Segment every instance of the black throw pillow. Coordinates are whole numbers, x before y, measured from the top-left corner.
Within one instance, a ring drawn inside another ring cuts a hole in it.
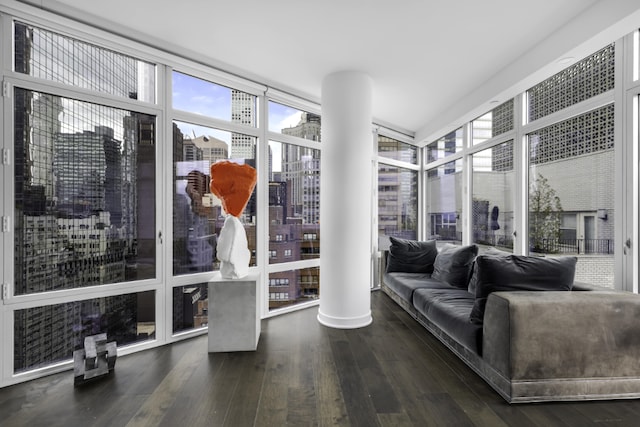
[[[483,251],[480,255],[485,256],[504,257],[512,255],[512,252],[507,252],[497,249],[493,247],[489,247]],[[477,266],[474,261],[474,264],[471,277],[469,281],[468,290],[472,295],[476,296],[477,272]]]
[[[424,273],[433,273],[433,266],[437,253],[436,243],[435,240],[424,241],[410,240],[394,237],[390,237],[391,245],[387,262],[386,272],[393,272]]]
[[[458,246],[450,244],[445,244],[441,249],[435,260],[432,278],[454,287],[461,288],[467,288],[474,260],[478,252],[478,245]]]
[[[470,316],[470,321],[482,325],[487,299],[490,293],[498,291],[566,291],[571,290],[574,280],[577,258],[568,256],[547,258],[513,255],[502,257],[480,255],[475,260],[477,271],[476,298]]]

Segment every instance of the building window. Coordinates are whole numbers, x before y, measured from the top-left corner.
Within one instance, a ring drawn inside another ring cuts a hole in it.
[[[288,286],[289,284],[289,279],[287,278],[270,278],[269,281],[269,286]]]
[[[289,296],[288,292],[275,292],[273,293],[269,293],[269,297],[270,301],[279,301],[277,302],[283,301],[285,302],[289,300]]]

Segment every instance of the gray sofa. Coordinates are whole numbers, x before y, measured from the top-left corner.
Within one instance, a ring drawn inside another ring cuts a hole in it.
[[[445,247],[444,251],[435,250],[435,243],[393,239],[389,253],[385,255],[386,266],[381,285],[383,291],[387,294],[497,391],[509,403],[524,402],[640,398],[640,295],[574,282],[575,258],[566,257],[552,258],[523,257],[492,250],[477,256],[477,246]]]

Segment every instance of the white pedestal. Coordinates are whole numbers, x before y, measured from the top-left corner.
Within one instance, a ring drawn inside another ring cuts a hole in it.
[[[261,329],[260,308],[258,302],[259,275],[250,275],[241,279],[225,279],[210,281],[208,285],[208,352],[256,351]]]

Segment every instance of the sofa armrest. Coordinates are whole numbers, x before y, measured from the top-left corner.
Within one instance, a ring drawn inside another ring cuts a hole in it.
[[[640,295],[625,292],[589,291],[552,291],[534,292],[523,291],[519,292],[495,292],[489,296],[486,307],[483,329],[483,359],[508,380],[539,380],[551,378],[559,379],[629,377],[640,377]]]
[[[610,287],[607,287],[579,281],[575,281],[573,284],[572,291],[600,291],[617,292],[616,290]]]

